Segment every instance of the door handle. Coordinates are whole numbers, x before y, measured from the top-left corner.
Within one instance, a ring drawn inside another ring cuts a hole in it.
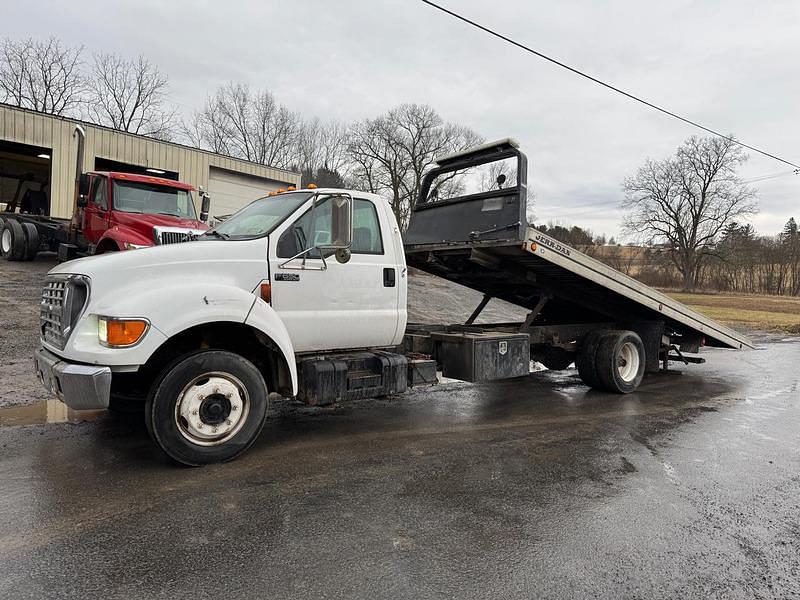
[[[387,267],[383,269],[383,283],[384,287],[396,287],[396,273],[395,268]]]

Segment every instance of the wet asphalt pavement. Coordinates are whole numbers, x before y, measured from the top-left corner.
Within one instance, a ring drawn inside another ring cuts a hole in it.
[[[484,385],[447,384],[388,400],[357,402],[327,411],[279,402],[257,446],[234,463],[198,469],[178,468],[160,457],[142,428],[100,414],[93,422],[0,427],[0,598],[534,598],[794,598],[800,591],[800,338],[760,338],[760,349],[750,352],[708,351],[706,364],[648,378],[638,393],[622,397],[587,391],[573,371],[534,374],[524,379]],[[4,409],[0,422],[11,423],[16,409]]]

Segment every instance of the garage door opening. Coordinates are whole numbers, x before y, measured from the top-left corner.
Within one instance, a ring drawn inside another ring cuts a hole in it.
[[[40,215],[50,215],[50,187],[52,149],[4,141],[0,141],[0,211],[17,212]]]
[[[211,215],[216,219],[223,219],[255,200],[267,196],[270,191],[274,191],[280,188],[286,188],[289,184],[270,179],[238,173],[210,166],[209,175],[209,187],[208,191],[211,198]]]
[[[153,167],[145,167],[116,161],[96,156],[94,169],[97,171],[107,171],[146,175],[179,181],[179,173]]]

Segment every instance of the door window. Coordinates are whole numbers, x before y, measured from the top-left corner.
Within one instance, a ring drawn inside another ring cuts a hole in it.
[[[94,185],[91,197],[91,202],[99,208],[103,210],[108,210],[107,191],[107,180],[103,177],[97,177],[94,182]]]
[[[312,221],[312,210],[308,210],[288,229],[282,234],[277,244],[276,253],[279,258],[290,258],[311,247],[324,246],[331,243],[333,226],[332,219],[332,203],[326,198],[313,209],[313,225]],[[354,199],[353,212],[353,235],[351,252],[355,254],[384,254],[379,220],[374,204],[368,200]],[[320,258],[320,251],[315,249],[306,254],[310,258]],[[333,251],[325,251],[326,258]]]
[[[312,209],[308,210],[289,227],[281,236],[277,244],[276,253],[279,258],[290,258],[309,248],[330,244],[332,237],[332,204],[327,197]],[[320,258],[320,250],[314,249],[307,253],[308,258]],[[333,252],[325,252],[327,257]]]
[[[384,254],[380,227],[378,219],[376,209],[373,203],[367,200],[359,199],[354,199],[353,214],[353,228],[352,253],[359,254]]]

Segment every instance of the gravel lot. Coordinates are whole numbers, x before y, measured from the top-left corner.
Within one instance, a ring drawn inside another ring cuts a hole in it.
[[[32,262],[11,262],[0,260],[0,337],[0,362],[4,367],[0,373],[0,407],[36,402],[45,399],[49,399],[49,395],[40,384],[34,374],[32,364],[33,353],[38,344],[38,310],[44,276],[56,263],[55,254],[45,253]]]

